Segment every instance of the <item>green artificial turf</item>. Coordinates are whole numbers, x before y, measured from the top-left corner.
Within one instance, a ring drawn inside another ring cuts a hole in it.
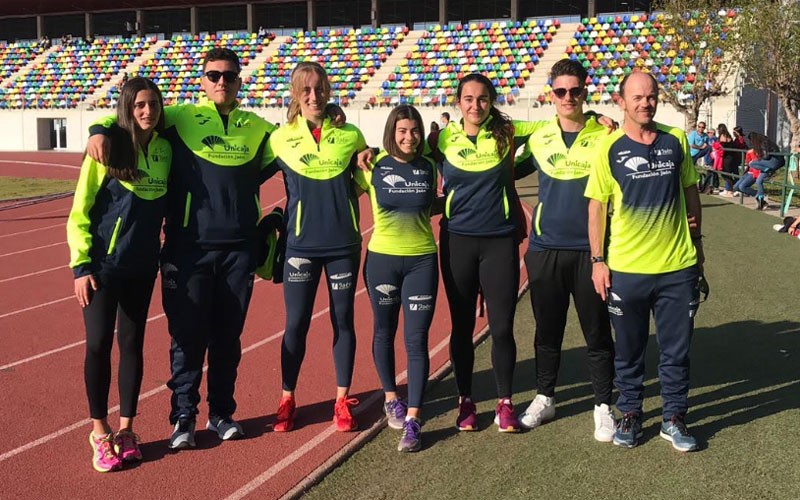
[[[74,180],[61,180],[33,178],[0,177],[0,201],[32,197],[43,196],[74,191],[76,183]]]
[[[387,428],[309,492],[309,499],[478,499],[498,498],[571,499],[800,499],[800,320],[797,313],[800,241],[771,230],[777,218],[704,195],[704,228],[710,298],[699,311],[693,340],[689,424],[691,431],[701,440],[703,450],[689,454],[679,453],[658,436],[661,406],[656,372],[657,346],[652,336],[647,359],[644,443],[631,451],[593,441],[592,396],[583,341],[574,311],[570,310],[559,377],[556,419],[535,430],[515,435],[501,434],[491,425],[495,401],[489,339],[476,349],[475,388],[481,431],[461,434],[455,430],[456,390],[452,374],[429,388],[424,408],[423,451],[411,455],[396,452],[399,432]],[[527,293],[518,304],[515,326],[519,354],[514,383],[516,410],[521,412],[534,397],[533,322]]]

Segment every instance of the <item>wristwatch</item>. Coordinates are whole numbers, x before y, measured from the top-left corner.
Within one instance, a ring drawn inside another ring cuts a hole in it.
[[[591,260],[592,264],[597,263],[603,263],[606,261],[605,260],[603,256],[591,256],[590,259]]]

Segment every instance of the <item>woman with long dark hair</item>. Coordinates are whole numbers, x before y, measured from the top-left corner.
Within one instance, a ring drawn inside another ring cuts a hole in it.
[[[160,91],[151,80],[137,77],[128,80],[122,88],[118,103],[116,125],[111,131],[111,153],[108,165],[104,165],[88,156],[84,158],[67,227],[75,295],[83,311],[86,333],[85,380],[93,429],[89,439],[93,449],[92,466],[101,473],[119,469],[124,461],[140,460],[139,437],[132,431],[143,373],[143,342],[147,315],[157,270],[161,228],[172,155],[170,144],[156,133],[163,127],[163,103]],[[111,353],[116,323],[120,354],[119,372],[120,412],[119,429],[114,433],[107,419],[108,399],[111,377]]]
[[[364,275],[374,316],[373,357],[385,394],[384,410],[390,427],[403,430],[397,451],[414,452],[421,448],[421,425],[420,414],[424,392],[429,373],[428,334],[433,317],[438,286],[437,248],[430,222],[437,184],[435,161],[422,155],[424,147],[424,125],[418,111],[413,106],[401,105],[391,111],[386,122],[383,138],[383,150],[376,156],[372,170],[355,171],[355,178],[361,190],[369,194],[374,224],[364,268]],[[401,307],[404,319],[404,337],[407,355],[408,403],[397,397],[394,342]]]

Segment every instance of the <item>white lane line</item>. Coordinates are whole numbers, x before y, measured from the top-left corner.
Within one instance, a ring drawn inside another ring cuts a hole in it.
[[[48,302],[25,308],[0,315],[0,320],[14,315],[19,314],[44,307],[62,302],[70,299],[74,299],[76,297],[73,295],[69,295],[71,296],[64,297]]]
[[[15,367],[54,354],[85,344],[85,340],[82,340],[69,344],[23,359],[19,360],[0,366],[0,371]],[[148,323],[164,317],[165,313],[162,313],[146,319]]]
[[[23,165],[39,165],[56,167],[61,168],[65,168],[77,170],[80,170],[80,165],[73,165],[56,163],[52,163],[31,161],[5,160],[0,160],[0,163],[5,163]]]
[[[35,220],[40,218],[45,215],[56,213],[65,210],[65,208],[59,208],[42,212],[24,217],[8,219],[0,219],[0,222],[17,222],[22,221]],[[68,212],[58,216],[59,217],[67,217],[69,214],[69,209],[66,209]]]
[[[22,231],[17,232],[3,235],[0,235],[0,239],[5,238],[18,236],[31,233],[64,226],[64,222],[59,224],[56,224],[39,228]]]
[[[3,283],[25,278],[45,273],[50,272],[55,270],[64,269],[68,268],[68,265],[59,266],[46,269],[17,276],[15,276],[3,279],[0,279],[0,283]]]
[[[21,254],[42,249],[66,244],[66,240],[62,242],[59,242],[27,249],[8,253],[4,254],[0,254],[0,258],[5,257]]]
[[[7,460],[19,454],[43,444],[45,444],[61,436],[79,428],[90,422],[90,419],[83,419],[79,421],[61,429],[11,450],[0,455],[0,462]],[[243,355],[281,337],[283,334],[284,329],[242,350]],[[142,401],[151,397],[168,389],[166,385],[161,385],[145,393],[140,395],[138,401]],[[331,306],[329,306],[314,314],[311,318],[313,320],[329,312]],[[116,413],[120,408],[118,405],[108,410],[109,415]],[[356,297],[367,290],[365,287],[362,288],[356,292]],[[361,233],[363,235],[372,230],[375,226],[372,226]],[[207,371],[207,365],[204,365],[203,372]],[[164,316],[162,314],[157,317]]]

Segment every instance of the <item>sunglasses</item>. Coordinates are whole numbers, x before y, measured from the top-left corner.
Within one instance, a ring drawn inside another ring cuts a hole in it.
[[[552,89],[552,91],[559,99],[563,99],[569,92],[570,97],[575,98],[580,97],[583,92],[583,87],[574,87],[568,89],[564,88],[560,88]]]
[[[221,77],[227,83],[234,83],[239,77],[239,73],[234,71],[226,71],[222,72],[213,70],[205,72],[204,76],[208,78],[212,83],[218,83]]]

